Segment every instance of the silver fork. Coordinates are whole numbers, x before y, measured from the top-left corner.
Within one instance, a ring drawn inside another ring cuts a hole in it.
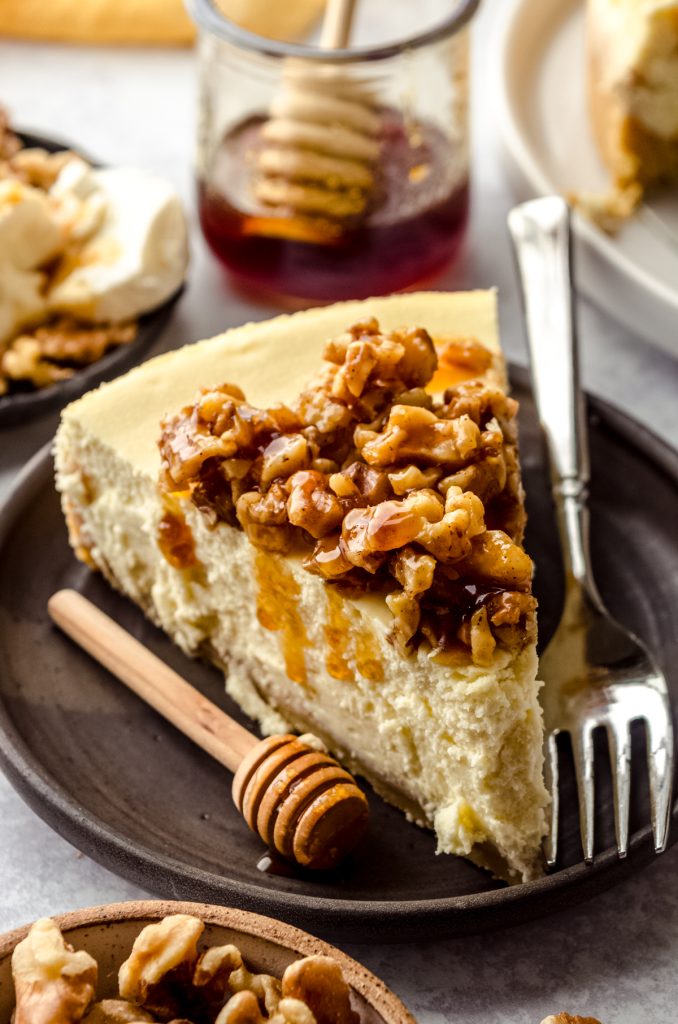
[[[541,660],[540,673],[545,685],[541,695],[545,722],[545,780],[552,797],[550,830],[545,842],[545,857],[550,867],[556,863],[558,836],[558,733],[570,733],[577,781],[582,849],[587,864],[594,855],[594,731],[603,727],[607,733],[612,773],[616,840],[619,858],[627,855],[631,764],[630,723],[641,718],[646,728],[652,826],[656,853],[665,850],[669,833],[674,754],[672,721],[666,680],[653,656],[638,639],[608,614],[594,580],[589,549],[589,517],[587,503],[589,464],[584,401],[579,385],[578,357],[572,297],[570,217],[567,203],[554,195],[525,203],[510,211],[508,221],[521,281],[535,399],[541,427],[546,441],[565,570],[565,600],[560,623]]]

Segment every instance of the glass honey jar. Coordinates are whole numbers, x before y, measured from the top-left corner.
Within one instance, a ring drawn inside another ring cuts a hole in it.
[[[200,222],[207,242],[237,283],[267,299],[314,303],[364,297],[410,288],[431,279],[457,256],[464,233],[469,205],[469,24],[480,0],[359,0],[349,48],[328,49],[316,44],[264,38],[237,26],[222,14],[214,0],[188,0],[198,28],[200,73],[197,184]]]

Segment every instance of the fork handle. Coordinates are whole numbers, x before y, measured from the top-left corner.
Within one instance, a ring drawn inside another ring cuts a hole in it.
[[[508,223],[518,267],[524,307],[534,395],[541,428],[547,444],[553,494],[556,505],[567,581],[583,586],[595,602],[600,601],[593,577],[590,558],[588,508],[589,459],[584,398],[580,387],[578,350],[573,304],[570,212],[567,203],[557,195],[525,202],[509,212]]]

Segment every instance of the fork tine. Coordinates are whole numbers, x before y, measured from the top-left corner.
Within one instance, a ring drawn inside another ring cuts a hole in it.
[[[548,868],[554,867],[557,859],[558,843],[559,803],[559,774],[558,763],[557,734],[552,732],[547,737],[545,750],[544,769],[544,775],[545,785],[551,797],[550,826],[544,841],[544,852]]]
[[[628,850],[628,838],[631,768],[631,737],[626,719],[617,722],[614,718],[607,723],[607,730],[613,787],[615,831],[619,858],[626,857]]]
[[[586,863],[591,863],[593,859],[594,843],[594,769],[593,728],[589,725],[584,725],[579,732],[572,734],[572,745],[578,792],[579,804],[580,828],[583,852]]]
[[[667,695],[661,694],[661,700],[656,702],[651,714],[646,719],[647,749],[650,790],[651,814],[655,851],[659,853],[666,849],[671,819],[671,810],[674,767],[674,753],[672,720]]]

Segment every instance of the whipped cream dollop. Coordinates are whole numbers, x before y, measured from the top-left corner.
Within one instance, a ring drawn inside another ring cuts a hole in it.
[[[61,220],[70,224],[71,235],[77,240],[72,258],[66,258],[46,296],[50,310],[72,314],[87,321],[102,322],[132,319],[160,305],[174,293],[184,280],[188,261],[187,227],[181,204],[173,188],[161,178],[135,168],[93,169],[78,160],[66,165],[49,193],[58,204]]]
[[[22,328],[40,320],[46,313],[47,305],[44,293],[46,276],[38,269],[61,253],[66,242],[63,231],[53,216],[49,197],[40,190],[13,180],[0,181],[0,344],[10,339]]]
[[[0,181],[0,344],[11,340],[22,328],[34,325],[55,314],[68,312],[87,324],[129,321],[161,305],[179,288],[185,277],[188,261],[187,226],[179,199],[170,184],[150,173],[131,168],[95,169],[75,156],[64,167],[48,192],[13,180]]]

